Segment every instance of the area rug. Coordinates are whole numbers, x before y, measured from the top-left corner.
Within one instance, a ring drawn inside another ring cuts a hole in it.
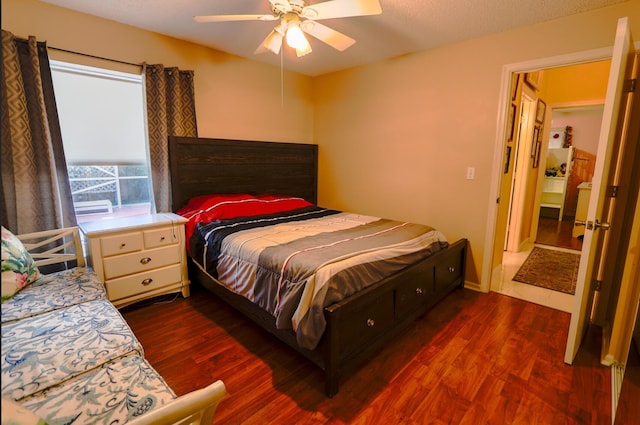
[[[576,283],[579,265],[580,255],[568,252],[534,247],[532,251],[527,258],[512,280],[569,294],[575,294]]]

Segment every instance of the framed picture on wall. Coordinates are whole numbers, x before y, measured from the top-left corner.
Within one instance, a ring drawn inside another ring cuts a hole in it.
[[[549,148],[563,148],[565,143],[565,128],[552,128],[550,132],[549,139]]]
[[[543,100],[539,99],[537,100],[536,121],[536,122],[541,123],[544,121],[544,118],[546,110],[546,104]]]
[[[504,170],[504,174],[508,174],[510,165],[511,154],[512,148],[511,146],[507,146],[506,149],[506,156]]]
[[[535,71],[537,72],[530,72],[525,74],[525,82],[534,89],[537,89],[540,83],[540,71]]]
[[[515,104],[511,104],[509,112],[508,121],[508,142],[512,142],[514,138],[515,124],[516,111],[517,107]]]
[[[535,158],[537,147],[538,140],[539,136],[540,127],[536,125],[533,130],[532,142],[531,149],[531,158]]]
[[[538,168],[539,164],[541,147],[541,143],[540,141],[536,141],[535,144],[535,153],[533,159],[533,168]]]
[[[516,101],[519,86],[520,78],[520,74],[516,73],[512,73],[512,82],[511,86],[512,92],[512,96],[511,101]]]

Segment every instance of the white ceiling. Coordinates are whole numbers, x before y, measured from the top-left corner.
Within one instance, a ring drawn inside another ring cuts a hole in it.
[[[313,76],[374,62],[409,53],[424,50],[518,27],[542,22],[623,2],[628,0],[380,0],[383,11],[381,15],[322,20],[322,23],[355,39],[355,44],[343,52],[335,50],[316,39],[309,37],[313,52],[298,59],[287,46],[283,45],[285,69]],[[255,55],[254,51],[275,26],[278,21],[247,21],[204,23],[195,23],[192,18],[198,15],[237,14],[270,14],[269,0],[40,0],[45,2],[189,41],[253,60],[280,66],[281,57],[269,52]],[[307,4],[321,3],[319,0],[308,0]]]

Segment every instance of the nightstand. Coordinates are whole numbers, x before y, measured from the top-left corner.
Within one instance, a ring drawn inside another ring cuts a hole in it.
[[[184,225],[188,221],[181,216],[171,213],[154,214],[81,223],[78,225],[82,233],[87,262],[94,270],[106,287],[108,299],[118,308],[143,300],[165,294],[179,292],[185,297],[189,297],[189,282],[187,274]]]

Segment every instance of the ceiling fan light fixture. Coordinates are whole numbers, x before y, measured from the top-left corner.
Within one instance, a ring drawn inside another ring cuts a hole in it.
[[[278,25],[265,39],[262,44],[265,49],[277,55],[278,55],[281,49],[283,37],[283,33],[281,25]]]
[[[310,46],[308,42],[307,45],[305,48],[299,49],[301,48],[295,48],[297,57],[301,57],[306,55],[312,52],[311,46]]]
[[[310,49],[309,43],[301,29],[298,22],[294,21],[289,23],[286,33],[286,37],[287,43],[291,48],[303,50]]]
[[[298,25],[288,27],[286,35],[287,43],[290,47],[295,49],[297,57],[301,57],[312,52],[310,44],[304,35],[302,31]]]
[[[282,51],[282,44],[286,38],[288,46],[295,49],[298,57],[303,56],[313,51],[305,34],[308,34],[339,51],[343,51],[354,44],[355,40],[316,21],[321,20],[382,14],[379,0],[325,0],[307,7],[305,0],[268,0],[271,6],[271,14],[219,15],[197,16],[193,19],[199,22],[266,21],[280,20],[280,22],[257,48],[254,53],[258,54],[269,51],[277,55]]]

